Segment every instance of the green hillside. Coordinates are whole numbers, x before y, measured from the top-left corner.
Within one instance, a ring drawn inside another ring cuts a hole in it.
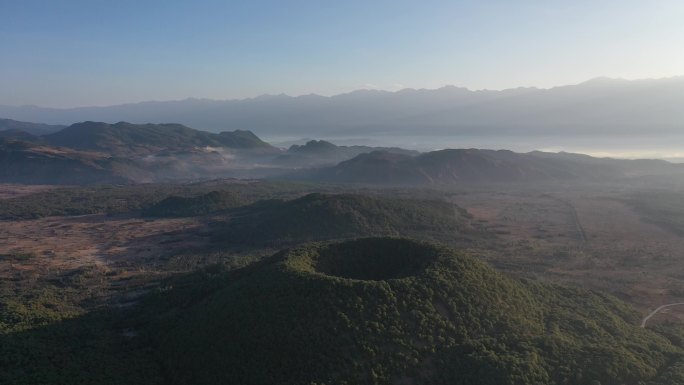
[[[460,234],[468,228],[466,219],[467,213],[456,205],[440,201],[412,200],[375,197],[352,194],[325,194],[315,193],[289,201],[272,200],[258,202],[243,209],[235,214],[231,220],[215,227],[215,237],[219,242],[276,246],[308,241],[349,238],[380,235],[405,236],[418,235],[429,238],[440,238]]]
[[[676,385],[684,375],[684,351],[681,347],[681,331],[661,327],[663,334],[638,327],[639,315],[627,305],[608,295],[513,278],[496,271],[476,259],[435,244],[395,238],[370,238],[338,243],[314,243],[287,250],[237,270],[206,269],[167,281],[133,308],[97,312],[39,328],[0,334],[0,383],[17,384],[324,384],[512,384],[586,385],[611,384]]]
[[[614,298],[590,292],[551,286],[510,278],[476,260],[438,246],[401,239],[382,238],[351,241],[338,244],[305,246],[281,253],[262,263],[230,274],[218,287],[207,284],[203,290],[196,287],[182,295],[174,292],[156,299],[156,305],[169,300],[167,313],[150,306],[157,319],[153,328],[161,366],[170,384],[514,384],[635,384],[653,380],[677,368],[667,366],[682,358],[682,351],[660,336],[637,326],[638,314]]]

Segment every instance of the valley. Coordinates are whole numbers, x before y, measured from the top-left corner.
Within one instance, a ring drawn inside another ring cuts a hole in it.
[[[684,307],[671,305],[684,301],[684,208],[682,166],[661,161],[596,158],[578,154],[460,149],[420,153],[394,148],[339,146],[319,140],[278,150],[247,132],[212,134],[177,125],[112,125],[88,122],[32,139],[4,139],[11,155],[0,159],[7,167],[0,188],[0,336],[5,355],[0,357],[0,382],[70,384],[64,369],[85,382],[183,384],[197,378],[206,385],[238,379],[239,383],[268,384],[285,377],[287,383],[379,384],[436,383],[466,375],[471,383],[478,383],[477,371],[500,368],[489,377],[495,383],[595,384],[590,379],[664,385],[684,374]],[[30,374],[14,361],[33,362]],[[93,135],[65,135],[82,129]],[[95,356],[107,363],[93,368]],[[59,147],[47,135],[61,136]],[[465,359],[468,368],[452,366]],[[52,177],[65,183],[49,184]],[[286,359],[286,366],[271,364]]]
[[[644,312],[663,304],[684,298],[684,239],[677,232],[642,215],[634,205],[650,197],[637,190],[597,189],[548,184],[540,188],[530,189],[523,186],[492,186],[457,189],[439,189],[422,193],[428,199],[442,199],[460,207],[468,215],[452,224],[441,224],[429,231],[426,226],[414,231],[414,236],[425,237],[431,232],[433,239],[456,246],[506,272],[554,283],[562,283],[612,293]],[[24,255],[26,259],[16,263],[11,258],[0,261],[4,277],[65,273],[83,266],[89,266],[118,271],[126,275],[168,273],[175,270],[165,265],[172,256],[184,253],[221,251],[229,255],[275,248],[273,241],[287,237],[264,224],[247,224],[251,215],[262,216],[276,208],[255,206],[255,215],[240,208],[253,200],[249,193],[265,196],[256,182],[241,193],[247,197],[233,209],[227,208],[204,214],[150,217],[139,211],[68,216],[49,216],[37,219],[5,220],[0,228],[0,255]],[[349,187],[347,191],[394,199],[411,194],[411,190]],[[6,200],[50,190],[50,186],[24,186],[9,185],[2,187]],[[303,215],[315,222],[320,215],[337,215],[304,211],[285,211],[277,216],[263,218],[273,225],[285,219]],[[316,186],[291,184],[285,196],[292,198],[317,190]],[[399,234],[397,229],[374,233],[372,229],[383,228],[377,223],[358,229],[358,235]],[[216,182],[197,191],[226,188],[232,190],[241,184]],[[293,240],[294,244],[311,239],[307,235],[322,228],[315,226],[298,230],[302,240]],[[339,228],[329,233],[321,233],[321,239],[344,237],[345,232]],[[674,309],[653,319],[672,319],[682,312]],[[248,241],[250,237],[266,237],[267,243]],[[217,243],[215,231],[223,232],[222,241]],[[340,189],[321,186],[322,191]]]

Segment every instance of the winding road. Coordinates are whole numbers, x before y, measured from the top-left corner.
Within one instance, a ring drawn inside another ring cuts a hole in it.
[[[674,303],[662,305],[657,308],[648,315],[642,319],[641,324],[640,326],[643,328],[647,327],[646,326],[647,321],[654,316],[663,309],[668,307],[680,305],[684,305],[684,302],[676,302],[678,303]]]

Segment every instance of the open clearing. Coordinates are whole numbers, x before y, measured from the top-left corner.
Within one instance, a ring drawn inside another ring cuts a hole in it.
[[[207,244],[207,239],[204,235],[206,224],[198,219],[170,219],[146,220],[138,217],[128,216],[109,217],[105,215],[88,215],[72,217],[51,217],[33,220],[7,221],[0,221],[0,252],[5,258],[0,259],[0,278],[9,278],[19,273],[26,274],[30,272],[49,272],[54,273],[76,269],[83,266],[92,266],[140,269],[162,256],[171,252],[191,248],[201,247]],[[14,259],[10,256],[21,256]]]

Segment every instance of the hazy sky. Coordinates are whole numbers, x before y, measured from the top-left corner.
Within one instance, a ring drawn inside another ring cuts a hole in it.
[[[307,94],[334,94],[361,88],[399,89],[404,87],[435,88],[448,84],[470,87],[498,89],[520,86],[548,86],[575,83],[599,76],[645,78],[684,75],[684,0],[633,1],[629,0],[504,0],[500,1],[306,0],[193,1],[159,0],[0,0],[0,104],[53,106],[104,105],[147,100],[163,100],[196,97],[222,99],[248,97],[266,93]]]

